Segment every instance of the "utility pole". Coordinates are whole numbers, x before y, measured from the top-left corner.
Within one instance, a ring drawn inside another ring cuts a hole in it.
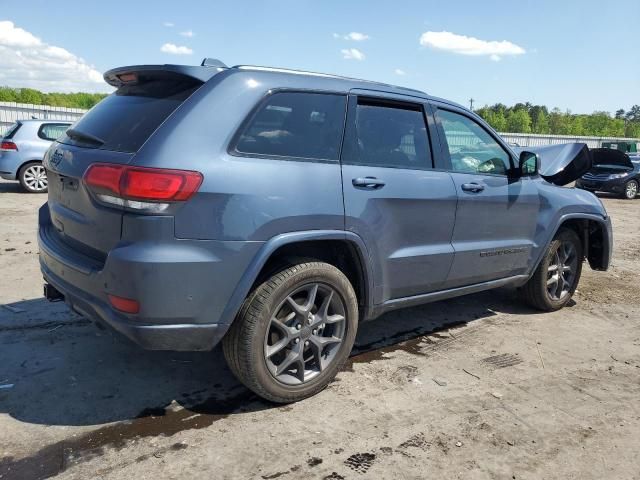
[[[469,99],[470,106],[470,110],[473,111],[473,107],[474,99],[472,98]]]

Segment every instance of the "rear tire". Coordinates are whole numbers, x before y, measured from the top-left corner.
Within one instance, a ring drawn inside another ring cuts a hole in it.
[[[46,193],[48,190],[48,182],[45,168],[44,167],[41,162],[30,162],[21,167],[18,174],[18,179],[23,189],[30,193]]]
[[[522,290],[525,301],[535,308],[544,311],[556,311],[567,305],[571,299],[577,287],[581,275],[583,258],[583,251],[581,242],[577,234],[571,229],[561,228],[558,232],[549,246],[545,255],[534,274],[524,286]]]
[[[624,189],[622,196],[622,197],[626,199],[631,200],[635,199],[638,192],[638,182],[635,180],[630,180],[625,184]]]
[[[248,296],[230,329],[223,340],[223,351],[228,364],[235,376],[246,386],[258,395],[268,400],[279,403],[295,402],[314,395],[324,389],[334,378],[348,357],[354,342],[358,324],[358,304],[354,290],[346,276],[334,266],[319,262],[309,262],[293,265],[273,275],[258,287]]]

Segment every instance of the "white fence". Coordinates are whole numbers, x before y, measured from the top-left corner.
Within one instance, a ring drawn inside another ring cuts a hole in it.
[[[27,104],[8,102],[0,102],[0,137],[16,120],[37,119],[65,120],[72,121],[76,121],[87,111],[83,109],[60,107]]]
[[[591,148],[600,148],[603,142],[632,141],[640,142],[640,139],[636,139],[612,137],[569,136],[557,135],[535,134],[507,133],[499,133],[506,142],[515,143],[522,147],[558,144],[575,142],[587,144]]]

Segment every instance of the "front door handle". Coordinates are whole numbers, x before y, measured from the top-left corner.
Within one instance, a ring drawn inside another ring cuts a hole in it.
[[[385,186],[385,182],[381,180],[374,177],[360,177],[352,179],[352,183],[354,187],[369,189],[379,189]]]
[[[466,183],[461,185],[462,190],[467,192],[478,193],[483,191],[485,187],[484,186],[477,183]]]

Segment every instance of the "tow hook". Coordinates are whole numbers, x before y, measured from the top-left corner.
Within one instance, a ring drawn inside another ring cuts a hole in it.
[[[64,300],[64,295],[54,287],[50,284],[46,283],[44,285],[44,295],[47,300],[51,302],[56,302]]]

